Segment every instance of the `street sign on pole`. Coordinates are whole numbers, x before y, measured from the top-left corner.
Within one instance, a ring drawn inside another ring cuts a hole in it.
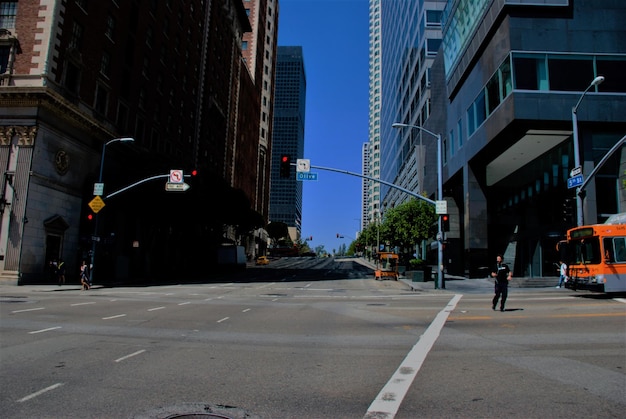
[[[572,177],[567,179],[569,180],[567,181],[568,185],[568,189],[574,188],[579,186],[582,185],[583,181],[583,177],[582,174]]]
[[[99,195],[103,195],[104,183],[94,183],[94,186],[93,195],[97,196]]]
[[[317,173],[305,172],[297,172],[296,175],[298,181],[310,180],[317,181],[318,179],[318,175]]]
[[[190,187],[189,185],[183,182],[184,183],[177,183],[167,182],[165,185],[165,190],[168,191],[185,191],[189,189]]]
[[[296,164],[296,172],[310,172],[310,160],[308,159],[297,159]]]
[[[576,166],[578,167],[573,168],[570,173],[570,177],[574,177],[578,175],[582,174],[582,167],[580,166]]]
[[[184,177],[183,170],[170,170],[169,183],[178,184],[182,184],[184,181]]]
[[[105,204],[101,197],[97,194],[88,204],[88,205],[93,211],[96,215],[105,205]]]
[[[435,202],[436,210],[436,214],[439,215],[446,214],[448,213],[447,208],[447,201],[445,200],[436,200]]]

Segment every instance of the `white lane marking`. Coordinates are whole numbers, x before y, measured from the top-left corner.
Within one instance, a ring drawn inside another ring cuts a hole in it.
[[[65,384],[63,383],[57,383],[53,385],[43,389],[17,400],[18,404],[29,400],[47,392],[55,389]]]
[[[622,303],[626,303],[626,299],[624,298],[614,298],[615,301]]]
[[[154,311],[164,309],[166,308],[163,306],[159,306],[161,307],[156,307],[148,309],[147,311]]]
[[[12,313],[20,313],[25,312],[36,311],[45,309],[45,307],[38,307],[40,308],[35,308],[19,310],[12,311]]]
[[[75,306],[88,305],[95,304],[95,302],[85,302],[81,303],[75,303],[71,304],[71,306]]]
[[[115,360],[116,363],[118,363],[127,359],[138,355],[144,352],[146,352],[146,350],[140,350],[122,357]]]
[[[223,318],[217,321],[217,323],[220,323],[229,319],[231,317],[226,317],[224,318]]]
[[[53,327],[40,330],[34,331],[29,332],[29,334],[34,334],[41,333],[58,329],[63,328],[60,326],[56,326],[58,327]]]
[[[244,313],[251,311],[251,310],[252,309],[248,308],[241,311]]]
[[[183,302],[181,303],[177,304],[180,306],[191,304],[190,303],[190,302]]]
[[[126,314],[118,314],[120,315],[116,315],[107,317],[104,317],[101,319],[105,320],[118,318],[126,316]]]
[[[450,301],[444,309],[440,311],[427,329],[410,351],[394,374],[380,392],[369,408],[363,419],[384,418],[393,418],[397,412],[403,399],[421,367],[426,357],[439,336],[442,329],[451,311],[453,311],[462,297],[462,294],[457,294]]]

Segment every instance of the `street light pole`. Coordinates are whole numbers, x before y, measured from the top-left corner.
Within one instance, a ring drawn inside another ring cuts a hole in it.
[[[577,110],[586,93],[592,88],[602,83],[606,79],[602,76],[597,76],[591,83],[582,94],[576,104],[572,109],[572,116],[574,151],[574,164],[576,168],[581,167],[578,131],[578,127]],[[576,187],[576,194],[577,218],[577,226],[581,226],[584,224],[583,213],[583,204],[580,187]]]
[[[443,201],[443,172],[442,139],[441,135],[432,132],[420,126],[400,123],[393,123],[391,128],[400,128],[404,127],[418,129],[436,138],[437,142],[438,180],[437,201]],[[438,275],[437,288],[445,289],[445,281],[443,267],[443,239],[444,241],[443,224],[441,214],[438,214],[438,235],[437,239],[438,243],[438,267],[437,271]]]
[[[95,219],[94,234],[92,238],[92,243],[90,267],[90,278],[93,283],[93,275],[97,241],[101,238],[98,237],[99,231],[99,221],[98,212],[96,212],[94,217]],[[134,142],[134,138],[126,137],[121,138],[116,138],[104,143],[102,147],[100,167],[98,182],[100,184],[102,183],[103,177],[105,158],[106,147],[110,144],[116,142]]]

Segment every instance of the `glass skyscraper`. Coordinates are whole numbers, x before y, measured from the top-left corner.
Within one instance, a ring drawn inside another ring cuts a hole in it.
[[[270,199],[269,222],[284,222],[289,228],[291,239],[294,240],[300,237],[302,222],[302,182],[295,179],[295,166],[292,166],[292,176],[288,179],[280,178],[280,159],[282,155],[289,155],[293,164],[299,158],[303,158],[304,152],[305,105],[306,95],[306,79],[303,56],[302,47],[298,46],[279,46],[277,50],[276,79],[275,84],[273,133],[272,146],[272,170],[270,192]]]

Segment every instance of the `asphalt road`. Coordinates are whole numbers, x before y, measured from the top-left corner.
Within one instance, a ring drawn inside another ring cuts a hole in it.
[[[626,406],[626,300],[561,289],[511,289],[506,312],[491,311],[492,286],[485,280],[450,281],[444,291],[426,287],[413,291],[402,281],[376,281],[368,268],[349,260],[337,262],[284,260],[251,270],[223,281],[146,286],[97,287],[83,292],[79,286],[0,286],[0,409],[2,418],[125,418],[142,419],[183,417],[270,418],[498,418],[624,417]]]

